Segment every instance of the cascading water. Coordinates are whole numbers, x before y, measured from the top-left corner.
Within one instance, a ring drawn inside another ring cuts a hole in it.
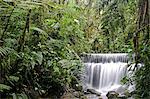
[[[83,60],[85,64],[85,72],[84,85],[85,89],[93,89],[98,92],[102,94],[107,94],[107,92],[111,91],[115,91],[119,93],[122,91],[123,91],[122,84],[121,86],[120,80],[125,76],[127,68],[128,57],[127,54],[89,54],[85,55]]]

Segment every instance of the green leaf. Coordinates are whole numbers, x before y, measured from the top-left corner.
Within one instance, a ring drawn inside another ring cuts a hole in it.
[[[24,93],[18,94],[14,93],[12,94],[11,94],[13,99],[28,99],[28,96]]]
[[[39,52],[35,53],[37,52],[32,52],[32,53],[34,57],[36,62],[37,61],[41,66],[43,59],[43,57],[42,52]]]
[[[128,51],[126,52],[131,53],[132,51],[132,49],[128,49]]]
[[[0,47],[0,57],[4,57],[8,55],[8,54],[12,52],[12,49],[8,47]]]
[[[19,77],[14,76],[10,76],[9,75],[8,80],[17,82],[19,79]]]
[[[37,60],[40,65],[42,64],[43,57],[42,52],[37,52]]]
[[[61,74],[60,73],[59,68],[57,66],[53,66],[55,67],[53,68],[55,73]]]
[[[12,88],[9,86],[4,84],[0,84],[0,92],[3,92],[5,90],[10,90]]]
[[[37,31],[41,33],[47,33],[45,31],[37,27],[32,27],[29,29]]]

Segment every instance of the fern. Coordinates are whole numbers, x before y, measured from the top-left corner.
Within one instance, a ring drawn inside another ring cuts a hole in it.
[[[2,59],[8,55],[12,52],[12,49],[8,47],[0,47],[0,58]]]
[[[12,88],[9,86],[4,84],[0,84],[0,92],[3,92],[5,90],[10,90]]]
[[[13,93],[12,95],[11,93],[12,99],[28,99],[28,96],[24,93],[19,94]]]

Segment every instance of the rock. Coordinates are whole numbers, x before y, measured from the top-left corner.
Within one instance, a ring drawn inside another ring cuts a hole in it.
[[[80,99],[87,99],[87,97],[85,96],[81,96]]]
[[[98,92],[93,89],[87,89],[87,92],[90,92],[92,94],[96,94],[97,96],[101,96],[101,93]]]
[[[72,77],[72,81],[71,82],[72,88],[76,90],[77,91],[82,91],[82,89],[83,89],[81,84],[78,83],[78,79],[76,77]]]
[[[132,91],[132,92],[128,90],[126,90],[123,94],[128,98],[136,94],[136,91]]]
[[[124,93],[125,96],[127,97],[131,97],[131,92],[130,94],[128,90],[127,89]]]
[[[126,99],[129,98],[125,95],[120,95],[116,98],[122,99]]]
[[[100,95],[98,98],[99,99],[103,99]]]
[[[72,94],[77,98],[73,98],[74,99],[87,99],[87,97],[83,94],[85,93],[77,91]],[[72,99],[72,98],[71,98],[71,99]]]
[[[131,93],[135,91],[135,83],[134,85],[130,85],[128,88],[129,93]]]
[[[91,93],[88,91],[84,91],[85,96],[86,95]]]
[[[120,95],[116,92],[114,91],[109,91],[106,96],[108,97],[108,99],[116,98]]]
[[[115,92],[120,93],[124,93],[127,87],[128,86],[123,85],[122,87],[122,85],[118,87],[115,91]]]
[[[102,99],[100,97],[94,94],[90,94],[86,95],[87,99]]]
[[[74,98],[72,94],[68,92],[65,92],[63,95],[63,97],[62,95],[60,99],[69,99]],[[52,97],[51,99],[58,99],[53,97]]]
[[[81,85],[77,84],[75,84],[75,90],[78,91],[82,91],[82,89],[83,89]]]
[[[80,93],[78,92],[73,92],[73,95],[78,98],[80,97]]]

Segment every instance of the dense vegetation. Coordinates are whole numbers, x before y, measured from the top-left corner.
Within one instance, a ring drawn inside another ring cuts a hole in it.
[[[150,43],[149,39],[150,7],[149,8],[150,2],[147,0],[82,0],[84,1],[76,0],[4,0],[0,0],[0,95],[2,98],[11,97],[18,97],[31,98],[55,96],[60,97],[66,91],[73,87],[74,83],[81,83],[79,82],[82,64],[80,57],[81,53],[93,53],[124,52],[132,54],[135,53],[135,60],[132,62],[135,63],[135,68],[138,68],[138,63],[144,64],[144,66],[138,70],[135,76],[136,86],[137,84],[136,93],[140,98],[150,97]]]

